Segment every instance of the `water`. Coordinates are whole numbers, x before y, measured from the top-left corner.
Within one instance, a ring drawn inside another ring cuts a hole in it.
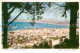
[[[35,23],[33,27],[30,23],[31,22],[14,22],[8,26],[11,27],[7,29],[9,30],[8,31],[16,30],[25,29],[35,29],[48,28],[68,28],[68,26],[59,25],[53,24],[41,23]],[[4,24],[2,21],[2,26]],[[12,26],[14,28],[11,28]],[[8,21],[8,23],[9,23],[9,22]],[[3,32],[3,29],[2,30]]]

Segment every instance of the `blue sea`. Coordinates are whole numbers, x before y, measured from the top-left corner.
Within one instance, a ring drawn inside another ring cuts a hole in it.
[[[59,25],[53,24],[41,23],[35,23],[34,25],[34,22],[31,26],[31,22],[14,22],[8,26],[11,28],[8,28],[8,31],[16,30],[25,29],[35,29],[48,28],[68,28],[68,26]],[[2,21],[2,26],[4,24]],[[8,24],[10,22],[9,20]],[[3,27],[2,30],[3,32]],[[13,27],[13,28],[12,29],[12,27]]]

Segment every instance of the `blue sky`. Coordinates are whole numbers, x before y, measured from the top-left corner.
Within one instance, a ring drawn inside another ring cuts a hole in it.
[[[62,14],[61,12],[63,12],[64,8],[59,8],[59,7],[55,5],[51,6],[53,7],[47,8],[44,10],[44,14],[42,14],[42,17],[45,18],[49,18],[61,20],[70,20],[70,14],[71,13],[67,12],[67,18],[63,17],[64,18],[61,18]],[[19,9],[15,9],[11,15],[11,18],[14,18],[19,14],[20,10]],[[27,14],[23,13],[17,18],[20,19],[18,18],[26,19],[27,18],[31,18],[30,14]],[[60,3],[62,2],[57,2],[57,4],[63,5],[64,3],[65,2]],[[56,10],[55,7],[58,7]],[[9,9],[9,11],[10,11],[10,10]]]

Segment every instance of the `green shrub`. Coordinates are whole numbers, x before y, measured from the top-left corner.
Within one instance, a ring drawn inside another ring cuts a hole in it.
[[[39,46],[38,47],[35,43],[33,47],[34,48],[38,48]]]
[[[55,48],[61,48],[60,44],[58,44],[53,47]]]
[[[51,48],[51,45],[50,47],[47,41],[43,42],[45,43],[40,43],[39,46],[35,44],[34,45],[33,47],[36,48]]]
[[[73,40],[65,39],[62,43],[54,46],[54,48],[78,48],[79,46],[79,42],[77,40]]]
[[[47,40],[46,42],[45,40],[44,47],[45,48],[51,48],[48,44]]]
[[[12,34],[14,34],[14,32],[9,32]]]
[[[56,37],[51,37],[49,38],[55,40],[59,39],[57,35]]]
[[[43,43],[40,43],[39,46],[39,48],[43,48],[44,47]]]

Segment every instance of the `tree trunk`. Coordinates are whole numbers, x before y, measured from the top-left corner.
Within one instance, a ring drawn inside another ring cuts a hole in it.
[[[8,21],[4,21],[4,26],[3,37],[3,48],[8,48],[7,45],[7,38],[8,26],[5,25],[9,22]]]
[[[71,19],[70,17],[70,27],[69,31],[70,31],[69,33],[70,37],[69,35],[71,41],[72,40],[76,40],[76,30],[77,24],[76,26],[77,22],[77,10],[74,5],[73,8],[69,9],[71,10],[70,15]]]
[[[7,2],[4,2],[2,7],[3,13],[4,22],[3,33],[3,48],[8,48],[7,45],[7,38],[8,26],[8,11],[7,7],[8,9]]]

